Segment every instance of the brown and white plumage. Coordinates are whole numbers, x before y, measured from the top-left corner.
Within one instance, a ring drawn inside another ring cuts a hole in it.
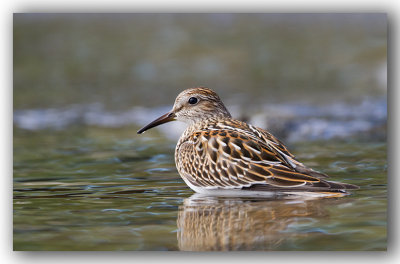
[[[188,89],[179,94],[171,111],[138,131],[139,134],[157,125],[174,120],[180,120],[190,124],[179,139],[175,152],[175,160],[178,171],[185,182],[196,192],[209,194],[248,195],[276,192],[288,193],[309,192],[324,194],[326,193],[339,192],[345,193],[345,189],[357,189],[358,187],[354,185],[328,181],[324,179],[329,176],[308,168],[297,160],[280,141],[267,131],[232,118],[230,114],[216,93],[208,88],[201,87]]]

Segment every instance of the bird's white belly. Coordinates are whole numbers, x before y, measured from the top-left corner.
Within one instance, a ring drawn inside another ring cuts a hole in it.
[[[288,191],[283,192],[277,191],[259,191],[243,190],[239,188],[233,188],[225,189],[221,187],[202,187],[193,185],[190,181],[183,177],[182,178],[185,182],[191,189],[197,193],[204,195],[215,196],[240,197],[253,197],[274,198],[278,197],[281,198],[283,197],[293,199],[298,198],[309,199],[325,197],[330,197],[330,196],[334,197],[343,196],[347,195],[347,193],[334,193],[312,192],[308,192],[302,191],[304,192]]]

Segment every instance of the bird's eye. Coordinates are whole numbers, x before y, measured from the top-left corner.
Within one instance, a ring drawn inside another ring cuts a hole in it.
[[[195,97],[191,97],[191,99],[190,97],[188,101],[190,105],[191,103],[193,105],[197,103],[198,101],[199,100]]]

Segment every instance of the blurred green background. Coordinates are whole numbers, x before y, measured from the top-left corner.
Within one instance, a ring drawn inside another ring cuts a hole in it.
[[[371,14],[14,14],[13,46],[14,66],[14,109],[55,108],[78,104],[99,103],[109,110],[122,110],[137,106],[153,107],[171,105],[177,94],[183,89],[201,85],[215,89],[227,104],[247,105],[252,106],[268,103],[295,102],[314,104],[336,101],[356,101],[368,96],[386,96],[387,36],[387,14]]]

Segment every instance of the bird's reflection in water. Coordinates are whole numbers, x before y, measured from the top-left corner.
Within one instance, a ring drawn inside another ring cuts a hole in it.
[[[290,226],[295,224],[302,220],[313,218],[320,219],[328,217],[328,212],[326,209],[327,203],[341,203],[338,199],[291,200],[284,199],[274,200],[243,198],[229,198],[207,197],[196,194],[189,198],[185,199],[183,204],[179,209],[177,224],[179,230],[177,236],[179,249],[186,251],[219,251],[242,250],[270,250],[279,249],[279,245],[285,241],[296,238],[307,236],[306,232],[301,233],[290,231]]]

